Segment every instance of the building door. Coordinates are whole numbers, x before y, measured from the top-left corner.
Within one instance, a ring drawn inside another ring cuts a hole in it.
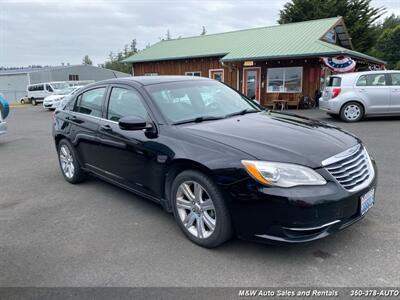
[[[209,72],[209,78],[222,82],[224,82],[224,70],[222,69],[210,69]]]
[[[243,93],[248,97],[260,101],[260,89],[261,79],[260,81],[261,75],[261,68],[259,67],[252,67],[250,68],[243,68]]]

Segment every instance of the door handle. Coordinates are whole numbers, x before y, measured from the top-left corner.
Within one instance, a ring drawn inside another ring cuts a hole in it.
[[[82,120],[75,116],[67,116],[66,119],[77,123],[83,123],[83,120]]]
[[[106,124],[107,125],[102,125],[101,128],[101,130],[106,131],[112,131],[112,127],[110,125]]]

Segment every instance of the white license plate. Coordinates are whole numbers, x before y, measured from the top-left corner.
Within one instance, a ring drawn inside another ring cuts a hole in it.
[[[364,215],[374,204],[374,198],[375,190],[374,188],[362,196],[361,197],[360,199],[361,215]]]

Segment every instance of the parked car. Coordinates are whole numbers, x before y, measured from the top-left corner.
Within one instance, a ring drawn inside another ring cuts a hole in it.
[[[61,104],[63,99],[65,98],[69,99],[78,89],[82,88],[82,86],[72,86],[74,87],[69,87],[62,90],[56,92],[51,95],[46,97],[43,102],[43,106],[45,109],[54,110]]]
[[[44,83],[32,84],[27,86],[27,96],[28,98],[34,106],[41,102],[43,102],[43,99],[50,95],[51,95],[56,92],[60,91],[69,87],[68,83],[62,82],[46,82],[48,83]]]
[[[30,102],[29,98],[26,96],[22,96],[24,97],[21,97],[19,101],[21,104],[25,104]]]
[[[161,204],[168,212],[172,212],[183,233],[193,242],[204,247],[215,247],[229,239],[233,233],[242,238],[261,241],[294,243],[310,241],[325,237],[351,225],[362,218],[375,202],[376,168],[365,147],[358,138],[338,128],[303,117],[264,110],[250,99],[220,82],[206,78],[187,76],[145,76],[106,80],[82,88],[62,110],[55,110],[53,132],[61,170],[66,181],[73,184],[82,182],[89,173]]]
[[[376,71],[358,72],[339,75],[334,75],[329,78],[328,83],[319,102],[319,108],[332,115],[338,115],[343,121],[350,122],[355,122],[360,120],[365,116],[377,116],[400,115],[400,71]]]
[[[9,105],[8,103],[2,94],[0,92],[0,135],[5,134],[7,131],[7,124],[5,120],[7,117],[9,113]]]

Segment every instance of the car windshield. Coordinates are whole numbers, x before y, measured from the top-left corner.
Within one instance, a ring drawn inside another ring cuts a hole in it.
[[[163,114],[169,121],[175,124],[190,122],[197,122],[209,119],[213,119],[226,118],[235,115],[261,111],[261,109],[256,103],[223,84],[215,81],[199,81],[188,81],[165,83],[150,85],[145,87],[152,97],[152,98]]]
[[[59,91],[55,92],[56,95],[66,95],[70,94],[75,90],[77,89],[74,87],[68,87],[70,88],[66,88]]]
[[[51,87],[52,85],[53,89],[58,90],[62,90],[67,88],[70,86],[67,83],[63,82],[57,82],[55,83],[51,83]]]

